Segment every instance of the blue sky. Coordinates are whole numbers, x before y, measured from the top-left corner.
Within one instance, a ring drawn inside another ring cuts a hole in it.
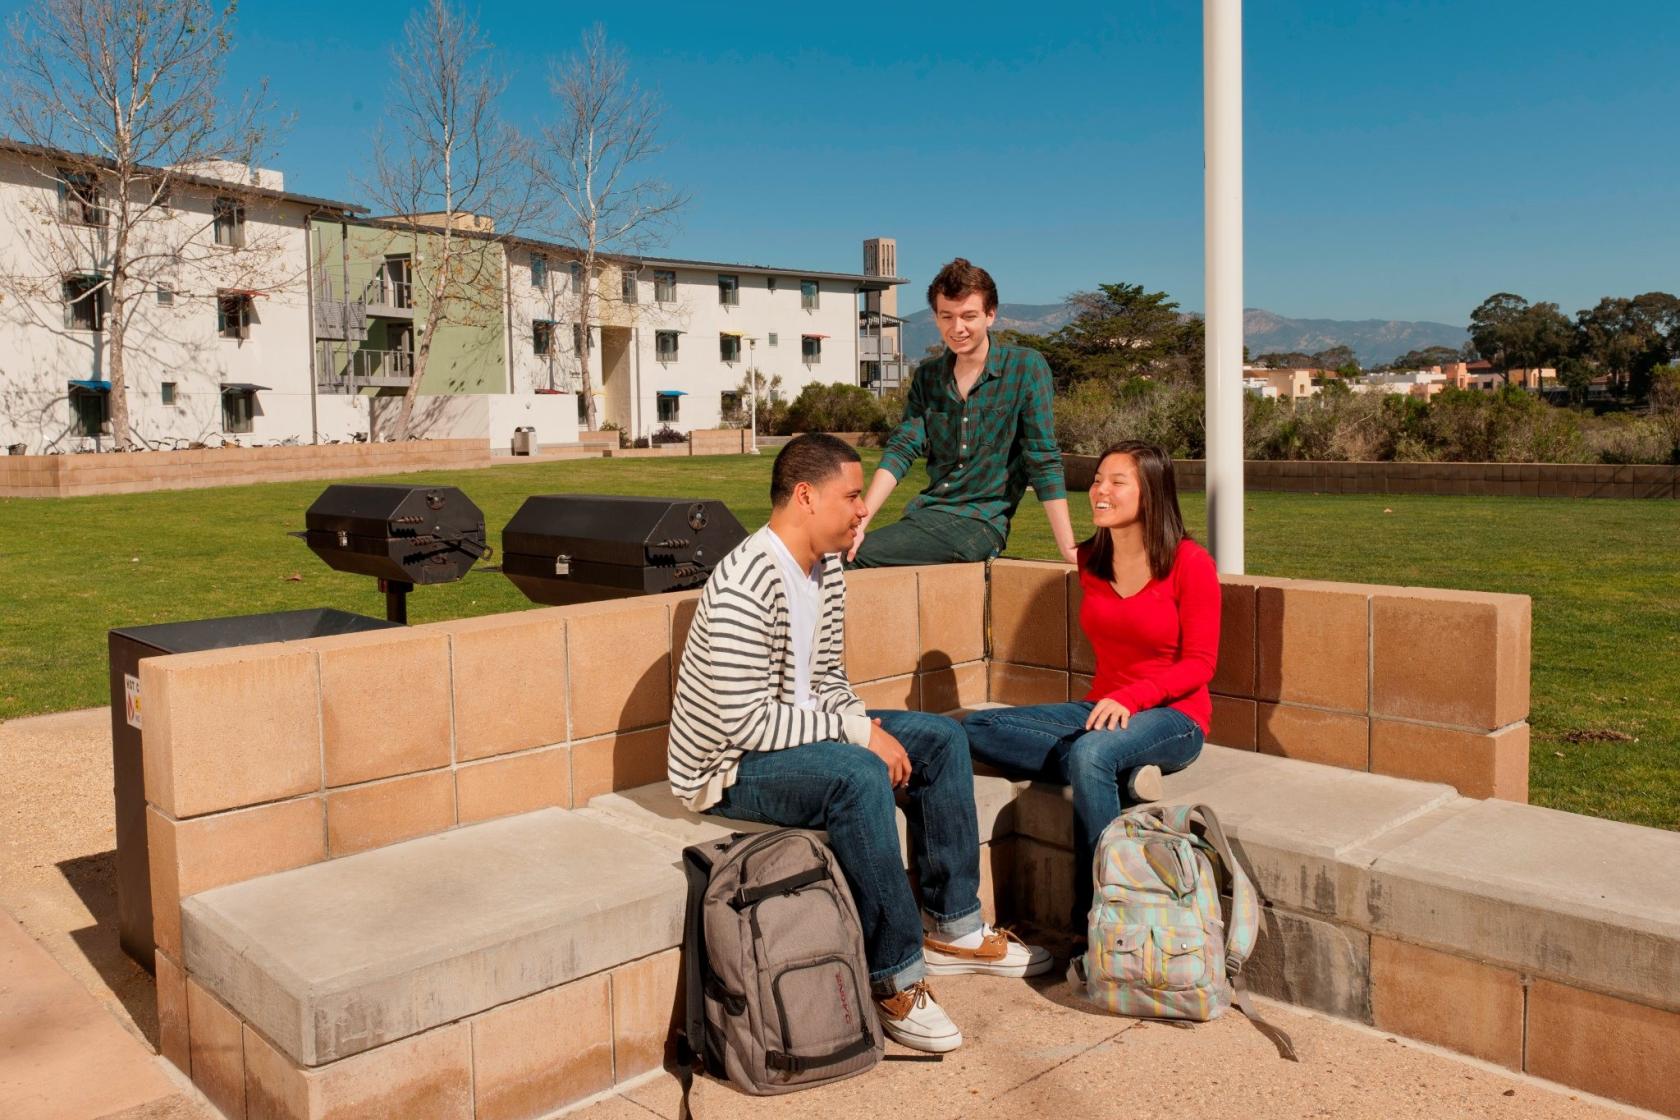
[[[647,1],[606,15],[607,32],[629,53],[634,74],[664,97],[669,147],[658,170],[694,197],[668,251],[688,257],[856,271],[865,236],[897,236],[908,310],[942,261],[965,254],[994,272],[1006,301],[1049,302],[1102,281],[1129,281],[1168,291],[1188,309],[1202,306],[1200,5],[1190,1],[829,7],[783,3],[669,4]],[[1669,0],[1616,3],[1250,0],[1246,7],[1247,303],[1296,317],[1466,320],[1471,307],[1498,289],[1556,301],[1569,313],[1606,295],[1680,289],[1680,9]],[[233,84],[268,78],[273,99],[294,117],[274,157],[294,190],[360,200],[369,136],[386,98],[388,53],[409,7],[403,3],[248,0],[241,9]],[[519,124],[537,122],[547,107],[546,60],[570,51],[589,16],[586,6],[500,2],[479,11],[511,77],[506,113]]]

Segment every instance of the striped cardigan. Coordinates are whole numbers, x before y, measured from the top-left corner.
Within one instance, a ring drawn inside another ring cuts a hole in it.
[[[794,703],[795,669],[787,598],[780,569],[770,550],[768,525],[737,546],[717,565],[704,588],[679,666],[669,728],[668,777],[674,795],[697,812],[715,805],[733,780],[739,760],[748,751],[773,751],[826,740],[867,744],[872,727],[863,705],[844,674],[844,576],[840,554],[826,555],[821,573],[821,613],[814,647],[811,686],[817,709],[802,709]]]

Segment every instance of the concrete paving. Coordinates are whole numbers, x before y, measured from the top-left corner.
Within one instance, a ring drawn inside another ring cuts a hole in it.
[[[9,1120],[99,1120],[109,1117],[193,1120],[212,1116],[189,1088],[180,1085],[163,1061],[127,1031],[100,1004],[98,1000],[61,967],[10,917],[0,912],[0,1081],[0,1115]]]
[[[109,709],[99,708],[0,722],[0,905],[64,968],[135,1036],[155,1047],[157,1040],[155,988],[150,974],[122,952],[118,941],[114,851],[115,846],[112,762]]]
[[[964,1047],[940,1062],[889,1061],[860,1077],[828,1087],[779,1097],[751,1098],[709,1079],[698,1081],[692,1101],[696,1117],[769,1120],[886,1115],[895,1120],[1018,1120],[1028,1117],[1098,1120],[1158,1116],[1218,1116],[1272,1118],[1335,1117],[1339,1120],[1435,1120],[1472,1116],[1529,1120],[1602,1120],[1647,1114],[1341,1022],[1267,1002],[1266,1013],[1292,1034],[1302,1061],[1287,1062],[1237,1013],[1189,1029],[1093,1014],[1074,1007],[1065,982],[1030,985],[977,977],[941,979],[934,989],[967,1035]],[[565,1114],[571,1120],[676,1120],[680,1094],[674,1078],[662,1072]],[[911,1053],[891,1045],[889,1053]]]

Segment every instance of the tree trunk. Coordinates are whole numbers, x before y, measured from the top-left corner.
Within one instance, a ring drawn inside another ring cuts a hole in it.
[[[110,275],[107,280],[108,307],[106,321],[107,369],[110,386],[108,402],[113,444],[123,451],[132,447],[129,413],[126,395],[125,349],[126,341],[126,231],[119,229]]]
[[[599,418],[595,395],[592,391],[591,368],[592,345],[590,324],[594,286],[593,254],[587,254],[582,275],[582,289],[578,300],[579,316],[579,348],[581,391],[585,396],[585,422],[589,431],[599,430]]]
[[[437,309],[442,306],[442,299],[433,299],[429,307],[422,336],[418,342],[411,371],[411,380],[405,392],[395,427],[395,440],[404,441],[410,439],[410,427],[418,395],[429,358],[430,346],[436,332],[436,319],[440,318]]]

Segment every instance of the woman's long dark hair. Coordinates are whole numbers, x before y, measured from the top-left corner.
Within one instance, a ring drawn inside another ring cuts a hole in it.
[[[1105,449],[1098,459],[1096,469],[1099,473],[1105,461],[1115,454],[1129,455],[1136,465],[1140,488],[1139,514],[1152,577],[1157,580],[1164,580],[1171,572],[1180,542],[1187,537],[1178,501],[1172,459],[1163,448],[1143,441],[1121,441]],[[1085,567],[1107,582],[1114,578],[1112,535],[1100,527],[1086,543]]]

